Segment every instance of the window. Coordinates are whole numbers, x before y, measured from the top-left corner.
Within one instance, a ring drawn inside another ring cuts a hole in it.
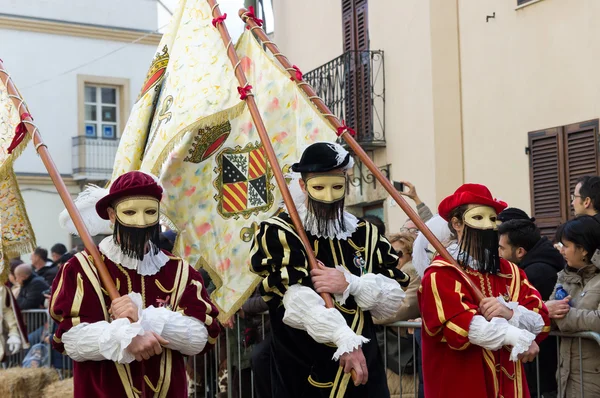
[[[599,120],[589,121],[531,132],[528,134],[530,163],[530,180],[532,213],[543,234],[552,239],[557,226],[573,217],[573,211],[570,204],[570,195],[574,190],[578,178],[587,175],[598,175],[600,170],[598,156],[598,130]]]
[[[97,138],[113,140],[117,139],[117,131],[119,124],[119,91],[118,87],[85,84],[84,93],[84,112],[85,136],[91,138]]]

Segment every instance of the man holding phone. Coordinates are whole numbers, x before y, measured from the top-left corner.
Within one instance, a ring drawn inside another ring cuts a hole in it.
[[[428,221],[434,216],[429,208],[420,198],[417,193],[416,188],[413,184],[407,181],[399,181],[401,182],[394,181],[394,186],[400,194],[413,200],[416,205],[416,208],[420,219],[424,222]],[[415,238],[419,232],[412,220],[407,219],[400,232],[406,232],[411,233]]]

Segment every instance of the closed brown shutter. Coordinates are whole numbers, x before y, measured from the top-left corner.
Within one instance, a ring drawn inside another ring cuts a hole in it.
[[[356,111],[358,107],[357,102],[358,95],[356,63],[355,56],[356,45],[355,0],[342,0],[342,13],[344,52],[344,67],[345,71],[344,78],[344,87],[345,91],[344,100],[344,113],[342,116],[346,124],[352,128],[358,129],[358,120]]]
[[[566,156],[566,174],[568,182],[566,195],[570,200],[570,194],[573,193],[577,181],[580,177],[590,175],[598,175],[598,147],[596,143],[598,128],[598,120],[589,121],[570,125],[564,127],[563,131]],[[570,204],[569,205],[568,218],[572,218],[573,214]]]
[[[551,129],[529,133],[531,195],[532,207],[532,214],[536,219],[536,223],[544,235],[552,239],[557,226],[566,220],[565,193],[560,187],[564,187],[563,152],[560,128]]]

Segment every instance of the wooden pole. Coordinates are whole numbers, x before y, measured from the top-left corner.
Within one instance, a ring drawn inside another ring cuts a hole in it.
[[[99,274],[101,280],[110,297],[111,300],[118,298],[119,294],[97,248],[85,226],[82,218],[71,197],[63,180],[58,171],[46,146],[43,142],[37,126],[33,123],[33,119],[29,116],[29,110],[5,68],[0,59],[0,74],[5,75],[4,81],[14,105],[18,109],[19,115],[28,114],[22,120],[26,127],[28,132],[32,137],[34,146],[44,165],[78,232],[88,252],[92,256],[94,264]]]
[[[346,129],[341,136],[364,165],[366,165],[373,175],[382,185],[390,195],[414,223],[441,256],[464,274],[462,269],[439,240],[430,230],[406,201],[394,187],[372,160]],[[336,130],[345,127],[331,111],[310,85],[305,81],[297,79],[295,70],[290,62],[280,51],[276,44],[270,41],[263,29],[252,19],[247,17],[247,9],[239,9],[239,17],[244,21],[288,72],[293,79],[323,115]],[[481,291],[470,278],[465,274],[466,279],[469,283],[479,302],[485,297]]]
[[[282,194],[286,206],[295,228],[304,246],[308,259],[309,269],[317,269],[317,261],[292,198],[276,156],[253,95],[249,94],[245,100],[260,138],[278,186]],[[228,56],[234,68],[234,72],[241,87],[246,87],[248,82],[244,73],[240,67],[240,62],[227,29],[223,23],[218,23],[217,27],[227,51]],[[212,9],[213,17],[216,18],[221,17],[221,12],[218,5],[215,0],[206,0]],[[321,293],[321,296],[325,302],[327,308],[335,308],[331,295],[327,293]]]

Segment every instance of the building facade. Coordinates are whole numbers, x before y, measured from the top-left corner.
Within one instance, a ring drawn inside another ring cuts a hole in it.
[[[557,224],[571,217],[570,194],[579,175],[598,174],[598,120],[600,109],[599,75],[594,72],[595,61],[600,57],[598,36],[600,29],[593,21],[600,13],[600,2],[593,0],[376,0],[305,1],[277,0],[273,3],[275,22],[274,40],[293,64],[298,65],[335,113],[357,128],[359,141],[380,167],[388,171],[392,180],[407,180],[415,184],[420,196],[434,211],[438,202],[464,182],[485,183],[496,197],[534,214],[545,233],[551,234]],[[407,218],[358,163],[350,182],[351,196],[348,200],[358,214],[375,213],[383,215],[389,230],[398,230]]]
[[[77,195],[87,183],[105,184],[110,177],[120,134],[127,120],[128,113],[142,85],[160,39],[157,29],[157,3],[151,0],[78,0],[30,1],[0,0],[0,54],[15,83],[28,104],[31,112],[56,165],[72,195]],[[15,170],[30,219],[39,245],[49,249],[54,243],[64,243],[69,249],[75,242],[58,224],[58,216],[64,206],[49,178],[47,172],[31,144],[15,163]]]

